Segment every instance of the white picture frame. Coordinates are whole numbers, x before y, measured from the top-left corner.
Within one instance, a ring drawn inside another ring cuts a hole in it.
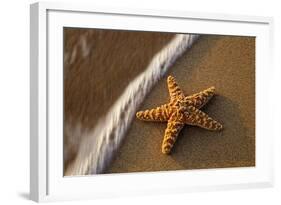
[[[31,4],[30,17],[30,119],[30,198],[35,201],[46,201],[121,196],[183,192],[260,187],[273,187],[273,134],[269,134],[270,120],[273,114],[264,110],[270,105],[270,98],[268,94],[270,83],[270,75],[273,68],[272,64],[273,28],[273,19],[269,17],[243,16],[207,13],[200,13],[184,11],[163,11],[117,8],[98,8],[93,5],[62,3],[39,3]],[[61,170],[62,164],[59,155],[62,151],[62,136],[60,136],[62,123],[56,127],[52,126],[53,117],[62,118],[62,108],[61,101],[52,102],[56,97],[61,98],[62,92],[61,78],[62,58],[62,37],[61,33],[64,26],[109,28],[115,29],[165,31],[234,35],[255,36],[256,40],[256,166],[251,168],[231,168],[179,171],[100,175],[77,177],[64,177]],[[55,72],[49,70],[49,65],[60,66]],[[104,21],[104,17],[113,17],[119,21]],[[52,107],[53,102],[60,106]],[[153,23],[147,25],[148,20]],[[167,182],[167,178],[174,179]],[[182,24],[187,25],[183,29]],[[53,86],[57,88],[55,92]]]

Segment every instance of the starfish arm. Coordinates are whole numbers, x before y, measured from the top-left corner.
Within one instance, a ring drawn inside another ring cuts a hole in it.
[[[167,103],[156,108],[148,110],[142,111],[137,112],[136,115],[138,119],[146,121],[151,121],[166,122],[168,121],[171,111],[171,109],[169,105]]]
[[[173,100],[177,98],[184,98],[184,95],[182,91],[176,81],[174,77],[170,76],[168,76],[167,80],[168,88],[171,100]]]
[[[171,118],[168,122],[167,129],[166,127],[164,138],[162,144],[162,153],[167,154],[169,154],[170,153],[173,146],[177,139],[177,137],[182,128],[183,128],[184,124],[183,122],[176,121],[172,119]]]
[[[188,109],[190,111],[186,112],[185,113],[185,118],[184,120],[186,124],[198,126],[206,129],[216,131],[216,130],[220,130],[222,129],[222,125],[221,124],[210,117],[205,113],[198,109],[193,106],[189,106]]]
[[[215,92],[215,87],[211,87],[205,90],[190,96],[185,97],[185,99],[188,103],[189,104],[199,109],[202,107],[214,96]]]

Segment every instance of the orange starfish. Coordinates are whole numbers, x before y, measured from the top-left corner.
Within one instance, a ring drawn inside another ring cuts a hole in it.
[[[213,86],[203,91],[193,95],[189,96],[185,96],[173,77],[169,76],[167,79],[168,88],[170,96],[170,102],[162,105],[156,108],[149,110],[141,111],[136,114],[137,118],[141,120],[149,121],[168,122],[163,141],[162,146],[162,153],[166,154],[170,153],[173,146],[177,139],[179,133],[185,124],[197,126],[210,130],[214,130],[214,131],[222,129],[222,125],[218,122],[214,120],[205,113],[198,109],[202,107],[213,97],[215,89]]]

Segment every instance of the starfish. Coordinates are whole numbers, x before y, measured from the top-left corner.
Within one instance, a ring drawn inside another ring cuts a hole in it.
[[[207,89],[195,94],[189,96],[185,96],[183,92],[178,85],[174,77],[168,75],[167,81],[170,98],[170,102],[162,105],[156,108],[150,110],[140,111],[136,113],[138,119],[146,121],[167,122],[167,126],[162,144],[162,154],[169,154],[177,139],[179,133],[185,124],[194,126],[198,126],[208,130],[217,131],[222,129],[222,125],[207,115],[207,114],[200,110],[213,96],[215,93],[215,89],[213,86]]]

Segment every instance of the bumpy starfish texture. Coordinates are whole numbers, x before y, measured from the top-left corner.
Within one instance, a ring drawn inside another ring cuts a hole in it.
[[[162,153],[166,154],[170,153],[172,148],[176,141],[179,133],[185,124],[194,126],[198,126],[202,128],[210,130],[217,131],[222,129],[222,125],[210,117],[205,113],[200,110],[214,95],[215,88],[211,87],[205,90],[190,96],[185,96],[180,88],[176,82],[174,77],[170,76],[167,79],[168,88],[170,96],[170,102],[162,105],[156,108],[150,110],[140,111],[136,113],[137,118],[141,120],[147,121],[168,122],[163,141],[162,146]]]

